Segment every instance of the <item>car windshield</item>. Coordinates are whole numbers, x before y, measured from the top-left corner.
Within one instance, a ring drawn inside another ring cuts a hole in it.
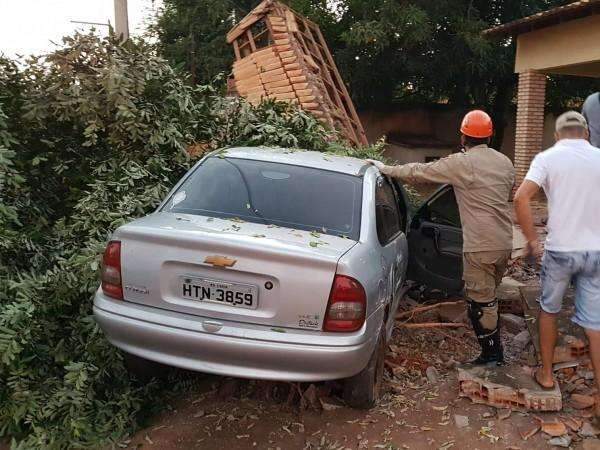
[[[318,169],[285,164],[234,158],[210,157],[194,170],[164,206],[163,211],[224,218],[238,218],[245,221],[270,224],[295,229],[305,230],[346,237],[355,240],[359,239],[362,192],[362,179],[351,175]]]

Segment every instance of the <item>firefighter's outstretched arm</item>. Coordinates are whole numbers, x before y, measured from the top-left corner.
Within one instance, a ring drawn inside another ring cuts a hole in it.
[[[366,160],[370,163],[374,165],[385,175],[399,179],[410,184],[427,183],[434,183],[441,184],[446,183],[454,185],[468,185],[472,179],[473,171],[469,159],[463,153],[457,153],[430,163],[412,163],[395,166],[388,166],[379,161],[371,160]]]

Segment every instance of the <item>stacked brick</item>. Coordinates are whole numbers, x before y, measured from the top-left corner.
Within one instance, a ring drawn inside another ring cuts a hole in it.
[[[364,131],[346,88],[317,25],[298,15],[282,3],[271,0],[265,0],[228,33],[227,42],[233,45],[236,58],[233,67],[233,76],[236,92],[254,104],[269,99],[297,104],[331,128],[335,129],[353,145],[358,146],[368,144]]]
[[[546,75],[532,71],[527,71],[519,74],[518,98],[516,125],[515,156],[516,181],[518,186],[523,180],[535,155],[542,150],[544,118]]]

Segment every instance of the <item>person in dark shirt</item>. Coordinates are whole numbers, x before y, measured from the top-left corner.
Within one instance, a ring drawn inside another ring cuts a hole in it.
[[[600,147],[600,92],[597,92],[587,97],[582,108],[582,114],[587,120],[590,137],[590,143],[596,147]]]

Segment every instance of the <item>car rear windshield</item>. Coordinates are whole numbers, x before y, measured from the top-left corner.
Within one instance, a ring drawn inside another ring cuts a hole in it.
[[[238,218],[245,221],[261,223],[346,237],[355,240],[359,239],[362,192],[362,178],[336,172],[285,164],[234,158],[210,157],[194,170],[164,206],[162,211],[225,218]]]

